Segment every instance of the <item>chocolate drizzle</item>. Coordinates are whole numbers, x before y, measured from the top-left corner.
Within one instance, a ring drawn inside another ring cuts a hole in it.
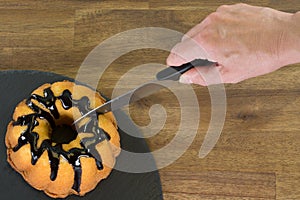
[[[103,167],[100,154],[96,151],[96,145],[100,142],[106,139],[110,140],[110,136],[103,129],[98,126],[98,117],[93,117],[84,125],[77,130],[80,132],[93,133],[94,137],[82,138],[80,144],[81,148],[73,148],[68,151],[65,151],[62,146],[71,140],[66,138],[60,142],[50,139],[44,139],[38,149],[37,144],[39,137],[39,133],[34,132],[34,128],[39,125],[38,119],[45,120],[47,121],[53,130],[57,127],[55,123],[55,119],[59,119],[60,116],[57,108],[55,104],[58,99],[61,103],[63,108],[66,110],[70,109],[72,106],[76,106],[82,114],[83,114],[91,110],[89,99],[85,96],[78,100],[74,100],[70,91],[65,89],[60,96],[55,97],[50,87],[44,90],[44,96],[41,96],[34,94],[26,101],[27,106],[35,112],[28,115],[20,116],[17,120],[13,122],[13,126],[27,126],[27,128],[21,135],[18,140],[18,144],[12,150],[16,152],[23,146],[28,143],[30,144],[31,153],[32,157],[31,161],[32,165],[35,165],[44,152],[47,151],[51,170],[50,178],[53,182],[56,179],[59,167],[60,157],[62,157],[68,161],[73,167],[74,171],[74,184],[72,188],[76,191],[80,192],[81,177],[82,171],[80,159],[82,157],[94,157],[96,165],[99,170],[103,169]],[[43,108],[41,108],[35,104],[33,100],[34,100],[41,104]],[[50,113],[43,109],[45,108],[50,111]],[[74,137],[73,133],[69,133]],[[76,136],[79,134],[76,131]]]
[[[34,94],[32,95],[30,99],[34,99],[36,100],[45,107],[49,110],[50,110],[51,114],[57,119],[59,118],[59,114],[57,108],[56,109],[55,103],[56,99],[53,93],[50,88],[48,88],[44,90],[44,97]]]

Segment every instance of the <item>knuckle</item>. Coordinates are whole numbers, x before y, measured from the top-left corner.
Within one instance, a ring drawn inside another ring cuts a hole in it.
[[[210,16],[209,14],[207,18],[211,20],[209,21],[216,21],[220,18],[220,14],[218,12],[214,12],[210,14]]]
[[[216,11],[219,12],[227,11],[230,7],[229,5],[222,5],[218,7]]]
[[[270,12],[272,9],[268,7],[261,7],[261,9],[262,13],[266,13],[266,14]]]
[[[239,7],[243,7],[248,6],[247,4],[243,3],[238,3],[233,6]]]
[[[229,5],[222,5],[217,8],[217,12],[231,12],[237,9],[241,9],[242,8],[247,7],[250,5],[243,3],[235,3],[237,4]]]

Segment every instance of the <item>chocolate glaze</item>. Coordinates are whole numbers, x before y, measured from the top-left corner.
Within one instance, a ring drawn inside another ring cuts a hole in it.
[[[31,96],[26,102],[27,106],[35,112],[28,115],[20,116],[17,120],[13,122],[13,126],[27,126],[27,128],[21,135],[18,140],[18,144],[13,149],[13,151],[17,151],[28,142],[30,145],[32,157],[31,163],[35,165],[44,152],[47,151],[51,170],[50,178],[53,182],[56,179],[59,167],[60,157],[62,157],[68,161],[73,167],[74,171],[74,184],[72,188],[76,191],[80,192],[81,177],[82,171],[80,160],[81,157],[91,157],[95,159],[95,164],[99,170],[103,169],[103,165],[101,161],[101,157],[96,149],[96,145],[100,142],[106,139],[110,140],[110,136],[103,129],[98,126],[98,116],[90,119],[86,124],[79,128],[79,132],[93,133],[94,137],[84,138],[81,139],[81,148],[73,148],[66,152],[62,147],[64,143],[68,142],[68,138],[64,139],[59,143],[50,139],[45,139],[41,144],[39,148],[37,146],[37,142],[39,138],[39,133],[34,132],[34,128],[39,125],[38,119],[45,120],[49,123],[53,131],[56,127],[55,120],[60,117],[57,108],[55,104],[56,100],[60,100],[62,107],[66,110],[70,109],[72,106],[76,106],[82,114],[83,114],[91,110],[89,99],[86,97],[82,97],[81,99],[77,100],[72,99],[72,93],[68,90],[64,90],[62,94],[58,97],[55,97],[50,87],[44,90],[44,96],[33,94]],[[50,113],[36,105],[32,100],[35,100],[48,110],[50,111]],[[77,132],[75,133],[77,137]]]
[[[81,138],[81,142],[91,153],[93,155],[96,157],[96,160],[101,160],[101,158],[97,156],[99,155],[100,156],[97,152],[96,147],[97,144],[106,139],[110,140],[110,136],[102,129],[98,127],[98,122],[95,118],[91,117],[91,119],[80,128],[79,127],[79,132],[95,133],[93,134],[96,134],[92,137],[85,138]]]
[[[44,91],[44,97],[35,94],[31,95],[31,98],[29,99],[34,99],[36,100],[45,107],[49,110],[50,110],[51,114],[57,119],[59,118],[59,114],[57,109],[55,105],[56,98],[50,88],[46,88]]]

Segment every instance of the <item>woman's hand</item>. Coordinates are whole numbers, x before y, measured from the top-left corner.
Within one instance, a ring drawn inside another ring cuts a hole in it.
[[[172,50],[167,60],[167,64],[171,66],[178,66],[182,64],[198,58],[207,59],[217,63],[215,66],[195,68],[182,75],[180,81],[184,83],[193,83],[202,85],[206,85],[222,83],[236,83],[246,79],[271,72],[285,65],[290,64],[299,60],[299,53],[297,59],[291,59],[292,53],[290,49],[294,42],[300,39],[293,33],[295,26],[293,19],[293,14],[281,12],[273,9],[262,7],[257,7],[244,4],[238,4],[230,6],[222,6],[218,8],[216,12],[212,13],[199,24],[192,28]]]

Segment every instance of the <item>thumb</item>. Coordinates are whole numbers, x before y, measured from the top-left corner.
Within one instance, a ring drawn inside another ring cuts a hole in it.
[[[167,59],[167,65],[172,66],[178,66],[191,61],[195,59],[208,59],[208,55],[204,48],[200,45],[192,38],[188,38],[175,45],[172,49],[170,54]]]
[[[201,75],[201,74],[198,73],[197,70],[193,69],[191,69],[180,76],[179,82],[185,84],[192,84],[192,83],[204,86],[208,86],[207,85],[205,81]]]

